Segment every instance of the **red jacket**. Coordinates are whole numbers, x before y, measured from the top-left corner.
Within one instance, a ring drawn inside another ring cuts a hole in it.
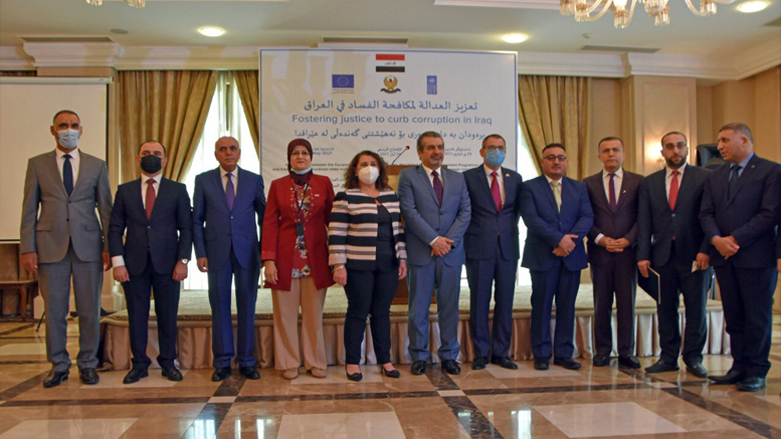
[[[262,261],[275,260],[278,272],[278,280],[277,284],[264,283],[267,288],[290,291],[294,248],[296,233],[295,220],[298,213],[291,199],[291,193],[294,183],[289,175],[273,181],[269,190],[262,233],[262,242],[261,257]],[[310,181],[312,200],[309,212],[305,219],[304,236],[313,278],[317,289],[324,289],[334,284],[332,272],[328,262],[327,229],[330,219],[334,195],[332,183],[328,176],[312,175]]]

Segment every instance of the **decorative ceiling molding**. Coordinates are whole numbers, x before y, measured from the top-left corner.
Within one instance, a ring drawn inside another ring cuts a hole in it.
[[[537,9],[558,10],[560,6],[559,0],[435,0],[433,5],[440,6],[484,7],[533,9]]]
[[[742,79],[781,64],[781,41],[773,40],[740,53],[725,55],[697,56],[633,53],[614,54],[587,53],[518,52],[518,71],[522,74],[601,77],[608,78],[624,78],[637,75],[687,77],[717,81]],[[115,43],[25,43],[23,47],[0,46],[0,70],[25,70],[37,67],[111,67],[119,70],[202,69],[257,69],[259,46],[234,46],[226,47],[204,46],[133,46],[125,48]]]

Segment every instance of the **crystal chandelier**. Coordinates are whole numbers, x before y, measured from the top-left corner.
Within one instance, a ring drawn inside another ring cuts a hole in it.
[[[145,0],[124,0],[124,2],[133,7],[139,8],[143,8],[145,5]],[[87,4],[98,6],[100,6],[103,4],[103,0],[86,0]]]
[[[574,15],[575,20],[579,22],[594,21],[602,17],[612,5],[612,11],[614,15],[614,26],[621,29],[626,28],[629,24],[638,1],[643,4],[648,15],[654,18],[654,24],[659,27],[670,23],[670,9],[668,5],[668,0],[631,0],[631,5],[628,5],[629,0],[560,0],[560,11],[562,15]],[[691,0],[684,0],[687,6],[696,16],[707,16],[716,14],[717,10],[716,3],[729,4],[736,0],[699,0],[699,8],[695,7]]]

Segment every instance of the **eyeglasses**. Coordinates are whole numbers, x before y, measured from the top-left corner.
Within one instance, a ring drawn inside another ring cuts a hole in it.
[[[489,145],[485,147],[486,152],[487,151],[491,151],[496,150],[506,151],[506,146],[501,146]]]
[[[544,158],[542,159],[553,162],[557,160],[561,162],[563,162],[567,160],[567,156],[563,155],[557,155],[559,156],[554,155],[550,155],[543,157]]]

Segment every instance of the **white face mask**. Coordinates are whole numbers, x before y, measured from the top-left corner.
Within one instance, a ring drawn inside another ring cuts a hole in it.
[[[67,129],[65,130],[57,131],[58,137],[58,144],[66,149],[72,149],[77,147],[80,135],[80,131],[72,129]]]
[[[359,171],[358,176],[361,182],[365,184],[374,184],[378,178],[380,173],[378,168],[369,166],[363,168]]]

